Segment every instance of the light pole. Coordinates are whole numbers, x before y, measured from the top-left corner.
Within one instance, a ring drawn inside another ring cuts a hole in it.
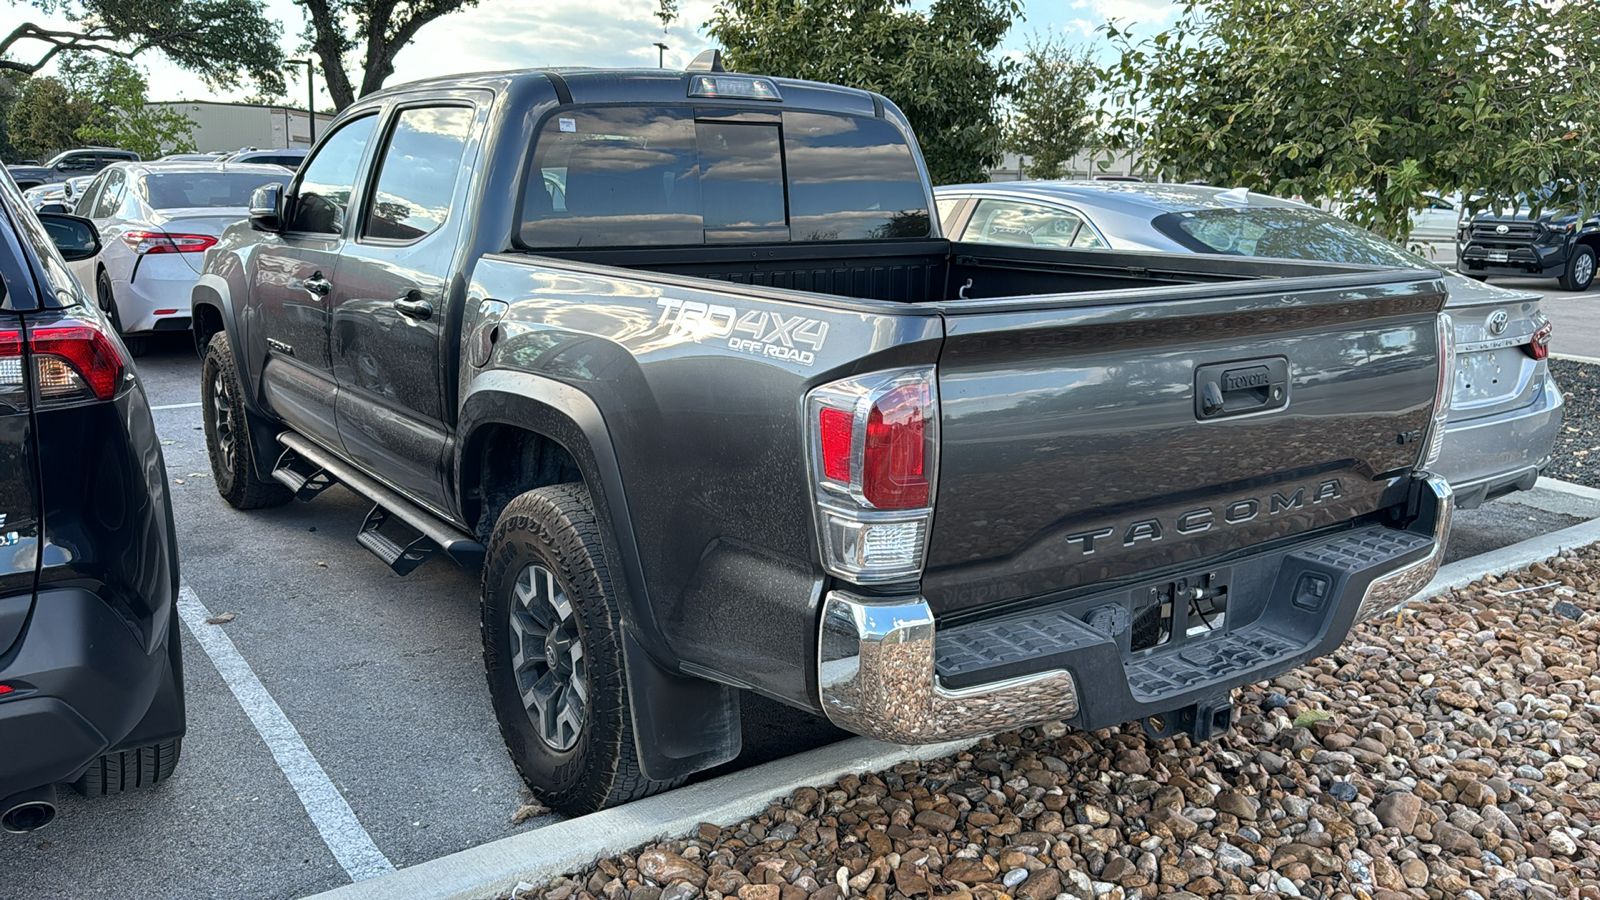
[[[664,51],[669,48],[667,45],[661,42],[657,42],[653,45],[658,48],[658,67],[664,68]]]
[[[304,59],[289,59],[285,62],[291,65],[305,64],[307,70],[308,112],[309,144],[315,145],[315,97],[313,77],[314,71],[314,63],[311,58]]]

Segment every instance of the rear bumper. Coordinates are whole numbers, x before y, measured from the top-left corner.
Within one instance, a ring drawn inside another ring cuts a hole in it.
[[[148,648],[126,621],[105,602],[88,591],[72,588],[39,591],[26,632],[0,661],[0,682],[13,687],[0,704],[0,797],[61,781],[75,781],[90,764],[108,750],[147,745],[182,735],[185,728],[180,650],[176,643],[175,617],[154,648]]]
[[[1431,477],[1418,487],[1418,517],[1406,531],[1374,525],[1347,531],[1235,563],[1235,586],[1264,588],[1244,591],[1227,631],[1131,654],[1126,637],[1091,629],[1081,618],[1084,609],[1126,602],[1143,587],[942,629],[923,597],[873,598],[835,589],[825,597],[819,640],[819,689],[825,713],[840,728],[893,743],[916,744],[983,735],[1052,719],[1090,730],[1203,704],[1241,685],[1267,679],[1338,647],[1356,622],[1387,612],[1425,586],[1439,569],[1453,506],[1452,491],[1443,478]],[[1324,578],[1325,594],[1305,604],[1307,578]]]
[[[190,296],[200,274],[179,254],[157,254],[140,260],[128,283],[112,285],[121,323],[126,333],[183,330],[189,328],[191,312]]]
[[[1448,480],[1455,492],[1456,509],[1473,509],[1487,501],[1517,490],[1532,488],[1540,470],[1548,461],[1563,421],[1564,400],[1556,383],[1547,373],[1536,401],[1524,407],[1499,414],[1447,423],[1444,447],[1434,471]]]

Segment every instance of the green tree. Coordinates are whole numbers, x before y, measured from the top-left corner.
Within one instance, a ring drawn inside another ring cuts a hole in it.
[[[1016,82],[1006,129],[1006,148],[1024,157],[1023,174],[1029,178],[1058,178],[1064,176],[1072,159],[1079,153],[1094,146],[1098,138],[1100,106],[1095,101],[1100,76],[1088,49],[1075,50],[1059,38],[1042,39],[1036,36],[1029,41]]]
[[[320,61],[329,94],[336,108],[341,110],[356,100],[380,89],[393,73],[395,56],[413,40],[423,26],[445,15],[477,5],[477,0],[294,0],[305,12],[307,20],[303,35],[307,45]],[[359,80],[353,79],[344,62],[359,50],[361,54]]]
[[[710,34],[723,45],[731,67],[747,72],[831,82],[880,92],[903,110],[915,131],[935,184],[988,180],[986,171],[1000,160],[1003,144],[1000,104],[1009,91],[1008,77],[1015,65],[992,54],[1022,8],[1019,0],[935,0],[926,12],[910,8],[909,0],[721,0],[708,26]]]
[[[278,45],[281,26],[266,15],[262,0],[184,0],[164,3],[145,0],[21,0],[42,13],[60,15],[72,24],[67,28],[52,28],[22,21],[0,40],[0,69],[32,76],[58,56],[94,55],[130,59],[148,52],[159,53],[181,68],[199,75],[211,87],[234,88],[248,78],[269,89],[282,87],[282,55]]]
[[[119,59],[86,59],[74,63],[73,75],[80,97],[87,100],[92,111],[87,122],[77,128],[75,135],[81,143],[117,147],[139,153],[144,159],[153,159],[170,152],[191,152],[197,149],[191,137],[197,123],[170,106],[148,106],[147,81],[143,73],[127,62]]]
[[[60,78],[37,75],[23,83],[15,102],[6,109],[6,129],[15,153],[12,159],[29,158],[43,160],[62,150],[78,146],[77,130],[90,121],[94,109],[88,100],[78,95]]]
[[[1394,239],[1403,240],[1425,191],[1462,189],[1501,199],[1560,181],[1562,197],[1575,197],[1587,180],[1590,198],[1600,173],[1594,126],[1596,3],[1549,4],[1542,0],[1258,0],[1187,0],[1175,26],[1142,40],[1115,22],[1106,29],[1120,51],[1113,92],[1121,105],[1116,131],[1121,147],[1136,144],[1170,176],[1347,203],[1350,218]]]

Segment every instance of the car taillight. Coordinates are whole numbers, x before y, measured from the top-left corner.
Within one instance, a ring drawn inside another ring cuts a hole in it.
[[[47,325],[29,326],[26,331],[35,382],[34,394],[41,408],[84,401],[107,400],[113,398],[125,383],[126,362],[112,340],[92,323],[76,319],[62,319]],[[28,388],[23,371],[22,334],[16,331],[0,331],[0,401],[17,410],[28,406]]]
[[[167,253],[202,252],[216,244],[218,239],[210,235],[177,234],[162,232],[131,231],[122,234],[122,240],[139,255],[149,255]]]
[[[1431,473],[1442,452],[1449,412],[1452,403],[1456,377],[1456,356],[1455,337],[1451,315],[1441,313],[1437,319],[1437,342],[1439,357],[1438,382],[1433,416],[1429,427],[1428,438],[1424,443],[1419,469]]]
[[[824,567],[833,574],[860,584],[881,583],[916,577],[921,573],[931,517],[937,458],[938,407],[932,366],[881,372],[831,383],[813,390],[807,398],[808,432],[818,527]]]
[[[1546,322],[1533,333],[1528,344],[1523,347],[1530,357],[1536,360],[1543,360],[1548,357],[1550,340],[1553,334],[1553,323]]]

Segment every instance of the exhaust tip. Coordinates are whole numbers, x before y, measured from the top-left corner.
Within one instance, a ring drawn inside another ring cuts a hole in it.
[[[38,830],[53,822],[57,814],[55,791],[53,785],[17,794],[0,802],[0,826],[4,831],[16,834],[23,834]]]

